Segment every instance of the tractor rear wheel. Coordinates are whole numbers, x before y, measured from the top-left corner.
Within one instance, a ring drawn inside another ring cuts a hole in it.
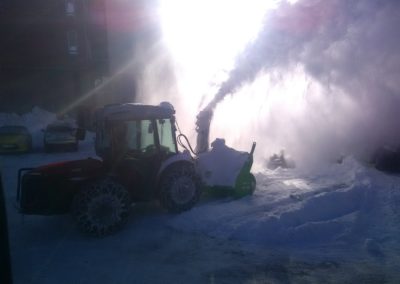
[[[82,232],[95,236],[102,236],[113,233],[122,227],[126,223],[131,206],[130,196],[125,187],[111,179],[104,179],[86,185],[81,191],[77,193],[73,201],[72,209],[72,213],[77,223],[78,227]]]
[[[201,193],[201,186],[193,165],[184,163],[179,163],[168,168],[164,173],[160,181],[160,202],[162,206],[172,213],[177,213],[191,209],[199,200]]]

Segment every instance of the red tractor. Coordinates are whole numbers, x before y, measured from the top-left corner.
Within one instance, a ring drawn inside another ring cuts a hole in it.
[[[200,181],[196,173],[193,158],[187,153],[178,152],[176,136],[174,109],[169,103],[158,106],[136,104],[106,105],[96,113],[96,152],[102,159],[91,158],[52,164],[34,168],[19,169],[17,200],[21,214],[51,215],[71,212],[81,230],[92,235],[99,236],[111,233],[120,228],[126,221],[133,202],[158,199],[169,212],[180,212],[192,208],[199,199],[201,191]]]

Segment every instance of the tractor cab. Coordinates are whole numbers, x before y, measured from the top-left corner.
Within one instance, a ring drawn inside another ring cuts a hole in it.
[[[113,105],[107,106],[98,111],[96,115],[96,153],[106,161],[114,165],[122,159],[129,157],[133,158],[157,156],[165,158],[178,153],[175,131],[175,111],[171,105],[165,106],[157,106],[137,104],[124,104],[122,105]]]
[[[171,104],[158,106],[137,104],[127,104],[106,106],[97,113],[96,138],[96,151],[97,155],[101,156],[105,165],[111,173],[115,175],[122,184],[128,188],[135,188],[131,191],[134,198],[138,200],[149,200],[153,198],[156,193],[157,187],[156,182],[160,173],[160,170],[167,160],[178,155],[175,124],[175,111]]]

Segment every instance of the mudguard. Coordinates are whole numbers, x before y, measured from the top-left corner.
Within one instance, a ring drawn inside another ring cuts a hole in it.
[[[183,161],[187,162],[192,163],[194,162],[192,157],[188,151],[184,151],[172,156],[164,161],[163,162],[157,174],[157,180],[159,179],[161,175],[167,167],[177,162]]]

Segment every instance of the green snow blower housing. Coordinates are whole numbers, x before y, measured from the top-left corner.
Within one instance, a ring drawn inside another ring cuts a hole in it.
[[[212,144],[212,149],[206,152],[197,155],[196,160],[196,168],[204,186],[203,192],[209,197],[228,197],[240,198],[253,193],[256,187],[256,180],[254,176],[250,171],[253,163],[253,156],[256,144],[254,141],[250,153],[237,151],[225,145],[225,141],[222,139],[216,139]]]
[[[254,141],[249,153],[235,150],[225,145],[225,140],[218,138],[211,143],[211,151],[209,145],[209,132],[213,114],[213,110],[206,108],[197,115],[196,128],[197,133],[196,156],[196,169],[204,186],[203,192],[208,196],[222,197],[231,196],[238,198],[251,194],[255,191],[256,185],[256,180],[254,176],[250,171],[253,164],[253,156],[256,145]]]
[[[256,187],[256,180],[254,176],[250,171],[253,163],[253,155],[255,150],[256,144],[254,141],[248,158],[245,162],[236,179],[235,185],[234,196],[238,198],[242,197],[246,195],[253,194],[254,191]]]

